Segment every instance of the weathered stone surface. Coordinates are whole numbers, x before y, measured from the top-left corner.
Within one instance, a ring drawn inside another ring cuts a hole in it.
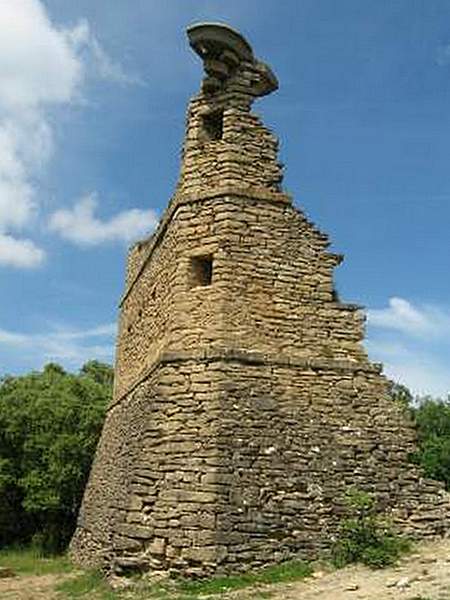
[[[277,140],[250,111],[251,101],[262,92],[255,82],[261,75],[261,63],[227,46],[221,37],[210,46],[211,53],[219,45],[228,69],[217,86],[210,81],[190,104],[180,178],[177,190],[154,236],[134,246],[129,255],[127,282],[121,306],[114,399],[109,409],[70,550],[77,563],[120,570],[131,566],[196,575],[245,569],[298,556],[311,559],[328,548],[347,509],[343,498],[350,485],[372,492],[400,529],[423,537],[443,532],[449,526],[449,501],[440,484],[424,478],[420,470],[407,462],[415,446],[415,433],[401,410],[392,400],[379,365],[370,363],[362,344],[365,318],[358,306],[339,302],[333,286],[333,270],[343,257],[327,252],[328,239],[295,207],[281,190],[281,169],[277,157]],[[205,68],[209,79],[220,77],[219,65],[210,62]],[[202,35],[194,43],[200,49]]]

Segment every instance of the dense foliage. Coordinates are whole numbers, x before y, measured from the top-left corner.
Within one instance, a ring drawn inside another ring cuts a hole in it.
[[[46,551],[59,551],[66,545],[74,529],[77,514],[100,432],[107,404],[111,396],[113,372],[111,367],[95,361],[85,363],[79,374],[69,374],[56,364],[49,364],[41,371],[18,377],[6,377],[0,380],[0,547],[12,544],[34,542],[40,544]]]

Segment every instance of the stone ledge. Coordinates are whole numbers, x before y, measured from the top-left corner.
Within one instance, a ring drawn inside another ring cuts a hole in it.
[[[224,185],[211,190],[206,190],[193,193],[185,193],[175,198],[176,206],[180,205],[206,199],[225,196],[244,197],[252,199],[261,200],[277,203],[292,204],[292,199],[287,193],[272,191],[266,188],[254,186],[245,187],[229,185]]]
[[[301,369],[324,372],[328,371],[356,373],[361,372],[380,374],[383,368],[382,363],[363,363],[349,359],[333,359],[312,357],[306,358],[288,356],[282,357],[277,354],[263,353],[255,351],[250,352],[236,349],[216,348],[206,348],[198,350],[169,352],[162,352],[146,370],[121,395],[114,399],[108,408],[108,411],[119,404],[158,368],[165,365],[194,361],[207,363],[222,362],[237,362],[242,364]]]
[[[364,311],[365,307],[362,305],[355,303],[348,303],[338,302],[340,303],[336,303],[333,307],[335,310],[346,311]]]

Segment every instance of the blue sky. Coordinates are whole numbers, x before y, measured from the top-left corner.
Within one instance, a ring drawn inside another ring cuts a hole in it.
[[[368,309],[368,349],[372,359],[384,362],[387,374],[411,387],[415,392],[445,395],[450,391],[450,282],[449,273],[450,235],[450,3],[446,0],[283,0],[132,0],[16,0],[0,4],[0,374],[24,372],[54,360],[73,370],[90,358],[112,361],[117,303],[123,288],[126,248],[130,241],[151,232],[172,193],[177,178],[186,104],[199,87],[202,66],[186,44],[185,27],[198,20],[226,21],[250,40],[258,57],[270,64],[281,82],[279,91],[259,101],[254,108],[281,138],[281,157],[286,166],[285,187],[308,216],[332,237],[334,250],[345,254],[346,260],[336,271],[337,286],[342,299],[363,304]]]

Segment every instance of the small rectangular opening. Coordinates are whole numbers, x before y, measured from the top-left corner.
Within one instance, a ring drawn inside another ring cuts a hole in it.
[[[212,255],[208,255],[204,256],[191,257],[191,287],[199,287],[210,286],[212,282],[213,264],[213,259]]]
[[[221,140],[223,135],[223,110],[216,110],[209,113],[202,115],[202,121],[204,137],[207,140],[212,141],[217,140]]]

